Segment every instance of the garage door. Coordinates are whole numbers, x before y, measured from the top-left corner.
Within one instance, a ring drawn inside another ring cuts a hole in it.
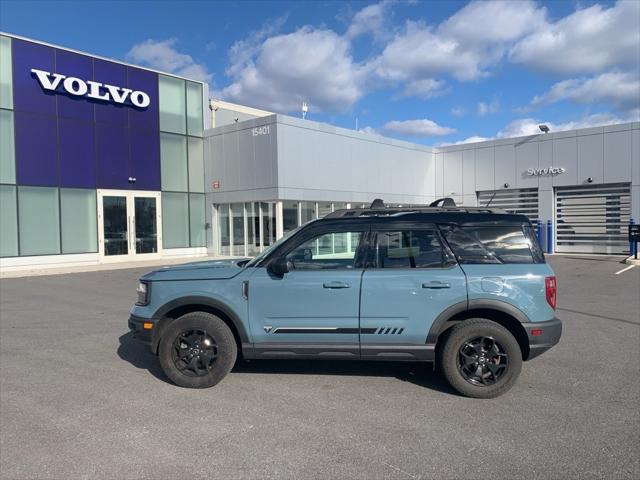
[[[631,195],[630,184],[626,183],[609,184],[567,187],[555,187],[556,203],[556,251],[570,253],[590,253],[621,254],[629,252],[629,244],[627,240],[627,232],[631,208]]]
[[[489,206],[502,209],[514,213],[524,214],[528,216],[533,224],[538,222],[538,188],[532,188],[530,189],[510,189],[486,191],[481,191],[477,192],[478,206]]]

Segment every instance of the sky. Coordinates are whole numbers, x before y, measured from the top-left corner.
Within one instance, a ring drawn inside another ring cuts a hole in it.
[[[532,134],[542,122],[555,131],[640,120],[640,0],[604,1],[537,1],[533,0],[459,1],[382,0],[378,1],[135,1],[0,1],[0,30],[7,32],[208,82],[211,97],[299,117],[303,100],[309,105],[308,119],[432,146]]]

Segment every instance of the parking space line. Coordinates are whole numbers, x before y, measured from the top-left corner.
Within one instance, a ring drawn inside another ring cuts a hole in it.
[[[618,275],[635,267],[635,265],[631,265],[615,273],[617,275]]]

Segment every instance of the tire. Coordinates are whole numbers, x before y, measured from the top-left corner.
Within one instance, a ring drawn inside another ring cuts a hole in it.
[[[162,336],[159,345],[159,359],[161,367],[169,379],[178,386],[190,388],[206,388],[214,386],[224,378],[234,365],[237,357],[237,347],[233,334],[225,322],[215,315],[204,312],[193,312],[184,315],[169,324]]]
[[[515,383],[520,373],[522,366],[522,353],[518,343],[514,337],[507,329],[496,323],[486,319],[476,318],[463,321],[450,329],[450,333],[446,339],[438,359],[442,371],[447,381],[456,391],[465,396],[475,398],[494,398],[507,392]]]

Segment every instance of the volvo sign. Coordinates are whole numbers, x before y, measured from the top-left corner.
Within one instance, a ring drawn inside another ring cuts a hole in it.
[[[544,176],[561,174],[566,172],[566,169],[563,167],[555,167],[551,166],[549,167],[536,169],[532,168],[527,169],[526,173],[530,176]]]
[[[43,89],[55,92],[60,92],[59,87],[68,94],[75,96],[85,96],[92,99],[120,104],[124,104],[128,99],[133,106],[140,108],[145,108],[149,106],[150,102],[150,98],[147,93],[126,88],[111,85],[89,80],[84,80],[74,77],[70,77],[57,73],[51,73],[46,71],[35,69],[30,70],[37,78]]]

